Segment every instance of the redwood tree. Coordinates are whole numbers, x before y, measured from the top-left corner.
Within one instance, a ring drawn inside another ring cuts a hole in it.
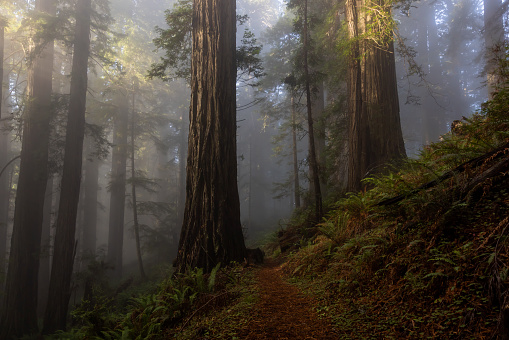
[[[309,43],[308,20],[308,1],[305,0],[303,6],[303,60],[304,76],[306,96],[309,143],[310,172],[312,176],[311,180],[313,184],[313,193],[315,200],[315,222],[319,223],[323,213],[322,208],[322,197],[320,183],[320,176],[317,157],[316,153],[314,121],[313,117],[312,108],[313,104],[311,99],[312,95],[311,90],[311,86],[310,73],[308,59]]]
[[[380,171],[387,163],[406,156],[400,121],[392,28],[394,23],[391,18],[391,3],[385,0],[364,0],[360,1],[346,0],[346,16],[349,36],[352,41],[350,55],[351,64],[348,71],[348,99],[350,123],[349,135],[349,182],[348,186],[350,190],[359,190],[361,186],[361,181],[367,174]]]
[[[193,41],[192,64],[189,146],[187,164],[187,181],[185,210],[175,270],[182,273],[188,267],[200,267],[209,272],[219,262],[241,261],[246,253],[240,220],[240,206],[237,183],[236,144],[236,65],[235,61],[236,37],[236,11],[235,0],[193,0]]]
[[[9,193],[8,178],[7,174],[3,174],[0,178],[0,273],[5,273],[5,260],[7,237],[8,209],[9,199]],[[4,104],[3,97],[3,88],[8,82],[8,75],[4,73],[3,63],[4,57],[5,28],[7,24],[6,20],[0,16],[0,97],[0,119],[4,113],[6,105]],[[0,131],[0,164],[7,164],[7,149],[8,137],[6,133]],[[0,286],[3,286],[3,280],[0,280]]]
[[[48,151],[50,127],[50,113],[52,82],[53,58],[54,50],[53,41],[48,41],[44,47],[41,53],[37,54],[30,63],[28,74],[27,93],[27,104],[23,119],[23,130],[21,158],[15,205],[14,220],[5,290],[2,303],[0,323],[0,339],[7,339],[37,332],[38,274],[44,204],[48,173]],[[53,17],[56,12],[55,0],[37,0],[35,4],[36,11]],[[35,49],[36,42],[32,41],[31,50]],[[48,22],[43,20],[43,29]]]
[[[115,278],[120,279],[122,275],[122,264],[124,228],[125,199],[126,197],[126,167],[128,151],[127,148],[128,124],[128,102],[127,95],[118,89],[116,101],[118,105],[116,115],[114,116],[112,160],[110,191],[109,228],[108,239],[107,262],[114,266],[114,274]]]
[[[68,118],[66,130],[66,136],[64,160],[58,213],[48,300],[44,320],[43,332],[47,334],[66,327],[67,313],[71,290],[71,277],[76,249],[75,232],[81,181],[82,159],[85,124],[85,109],[86,105],[88,60],[90,48],[91,0],[78,0],[76,10],[76,23]]]

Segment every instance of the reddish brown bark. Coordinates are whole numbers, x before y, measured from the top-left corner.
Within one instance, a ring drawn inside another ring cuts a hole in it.
[[[187,171],[186,203],[177,259],[177,271],[183,272],[189,267],[200,267],[209,272],[219,262],[224,264],[233,261],[242,261],[245,256],[245,247],[240,220],[240,206],[237,183],[236,144],[236,74],[235,51],[236,19],[235,0],[193,0],[193,43],[190,120]]]

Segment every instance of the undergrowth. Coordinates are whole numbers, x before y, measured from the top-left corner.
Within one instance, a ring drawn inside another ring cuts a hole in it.
[[[46,338],[51,339],[148,339],[198,339],[202,337],[222,339],[231,337],[242,323],[248,320],[245,314],[254,302],[253,272],[239,265],[233,264],[222,269],[219,264],[210,274],[205,274],[202,269],[190,269],[185,273],[167,277],[155,290],[145,287],[137,288],[138,293],[128,290],[130,297],[116,295],[114,299],[96,286],[97,290],[92,301],[86,299],[71,312],[72,328],[66,332],[61,331]]]
[[[509,284],[509,182],[506,175],[509,171],[509,85],[507,77],[502,77],[496,93],[472,118],[465,119],[440,141],[425,148],[418,159],[407,161],[401,168],[364,180],[370,190],[350,194],[333,205],[331,210],[319,226],[319,233],[312,238],[313,243],[291,254],[284,270],[319,298],[318,314],[331,319],[342,332],[344,339],[397,339],[408,338],[473,339],[502,338],[509,335],[509,297],[507,288]]]

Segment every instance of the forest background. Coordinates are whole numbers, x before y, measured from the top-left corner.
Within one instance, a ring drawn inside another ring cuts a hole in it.
[[[162,73],[154,72],[167,51],[187,52],[176,42],[161,40],[169,23],[188,32],[189,16],[164,13],[166,9],[182,10],[189,1],[172,2],[146,1],[92,1],[90,5],[90,55],[80,65],[85,68],[86,117],[83,159],[82,189],[76,196],[80,203],[76,212],[76,242],[65,257],[74,263],[74,273],[82,272],[91,258],[102,259],[113,267],[117,280],[134,271],[129,264],[144,276],[143,262],[171,261],[176,252],[185,196],[185,164],[187,145],[189,94],[185,52]],[[348,175],[349,122],[347,81],[351,46],[346,37],[344,4],[333,1],[314,1],[307,14],[310,44],[303,44],[302,2],[246,1],[237,3],[237,15],[246,15],[237,31],[237,45],[254,47],[255,55],[263,60],[264,75],[242,67],[237,82],[237,112],[238,176],[242,223],[249,243],[255,244],[268,232],[277,230],[294,209],[313,205],[313,199],[306,190],[313,191],[308,150],[307,104],[303,79],[311,80],[316,153],[323,199],[333,201],[350,187]],[[22,247],[34,242],[41,246],[40,264],[25,281],[38,288],[39,314],[43,314],[50,278],[50,264],[59,208],[64,205],[59,198],[65,163],[62,152],[69,124],[66,115],[73,102],[74,57],[78,55],[78,17],[72,2],[40,2],[3,0],[2,5],[2,104],[1,117],[3,128],[0,155],[0,164],[4,164],[0,180],[0,254],[8,254],[17,243],[10,243],[16,206],[22,194],[37,197],[35,184],[20,188],[19,158],[22,136],[27,130],[27,110],[32,110],[31,91],[45,90],[47,115],[43,124],[32,122],[40,128],[32,144],[48,151],[48,173],[39,173],[38,163],[33,164],[29,177],[46,179],[41,237],[18,242]],[[487,23],[499,23],[502,31],[507,20],[503,3],[460,0],[427,2],[399,3],[393,11],[395,20],[383,23],[395,30],[396,69],[402,136],[407,156],[419,155],[419,150],[450,130],[452,122],[477,111],[488,96],[489,79],[486,52],[493,43],[487,34]],[[31,89],[31,68],[46,72],[40,84]],[[302,49],[308,50],[310,75],[303,77]],[[6,256],[0,267],[2,282],[8,269]],[[494,16],[485,15],[487,5],[496,8]],[[54,43],[53,55],[48,59],[48,47]],[[36,65],[45,58],[47,64]]]

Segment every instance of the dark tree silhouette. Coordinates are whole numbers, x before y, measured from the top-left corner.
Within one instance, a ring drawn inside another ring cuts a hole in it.
[[[5,290],[3,296],[0,324],[0,340],[38,332],[37,319],[38,281],[38,275],[44,203],[48,174],[48,151],[50,128],[50,113],[52,82],[53,58],[54,50],[53,41],[49,41],[38,56],[31,61],[28,74],[27,95],[28,100],[24,115],[21,158],[15,205],[14,220]],[[37,0],[35,4],[36,11],[52,16],[56,13],[55,0]],[[35,42],[32,41],[31,50],[35,49]]]
[[[114,266],[114,276],[121,279],[122,273],[122,267],[123,259],[122,254],[123,248],[124,226],[125,201],[126,195],[126,167],[128,151],[127,149],[128,125],[128,96],[119,90],[117,94],[117,99],[118,109],[114,118],[113,137],[112,163],[111,170],[110,195],[109,227],[108,242],[107,262]]]
[[[76,249],[75,232],[81,181],[83,144],[84,139],[86,98],[88,78],[87,73],[90,48],[91,0],[78,0],[76,7],[76,22],[69,108],[66,135],[65,149],[59,206],[53,255],[48,302],[44,318],[43,333],[48,334],[66,328],[68,306],[71,293],[71,278]]]

